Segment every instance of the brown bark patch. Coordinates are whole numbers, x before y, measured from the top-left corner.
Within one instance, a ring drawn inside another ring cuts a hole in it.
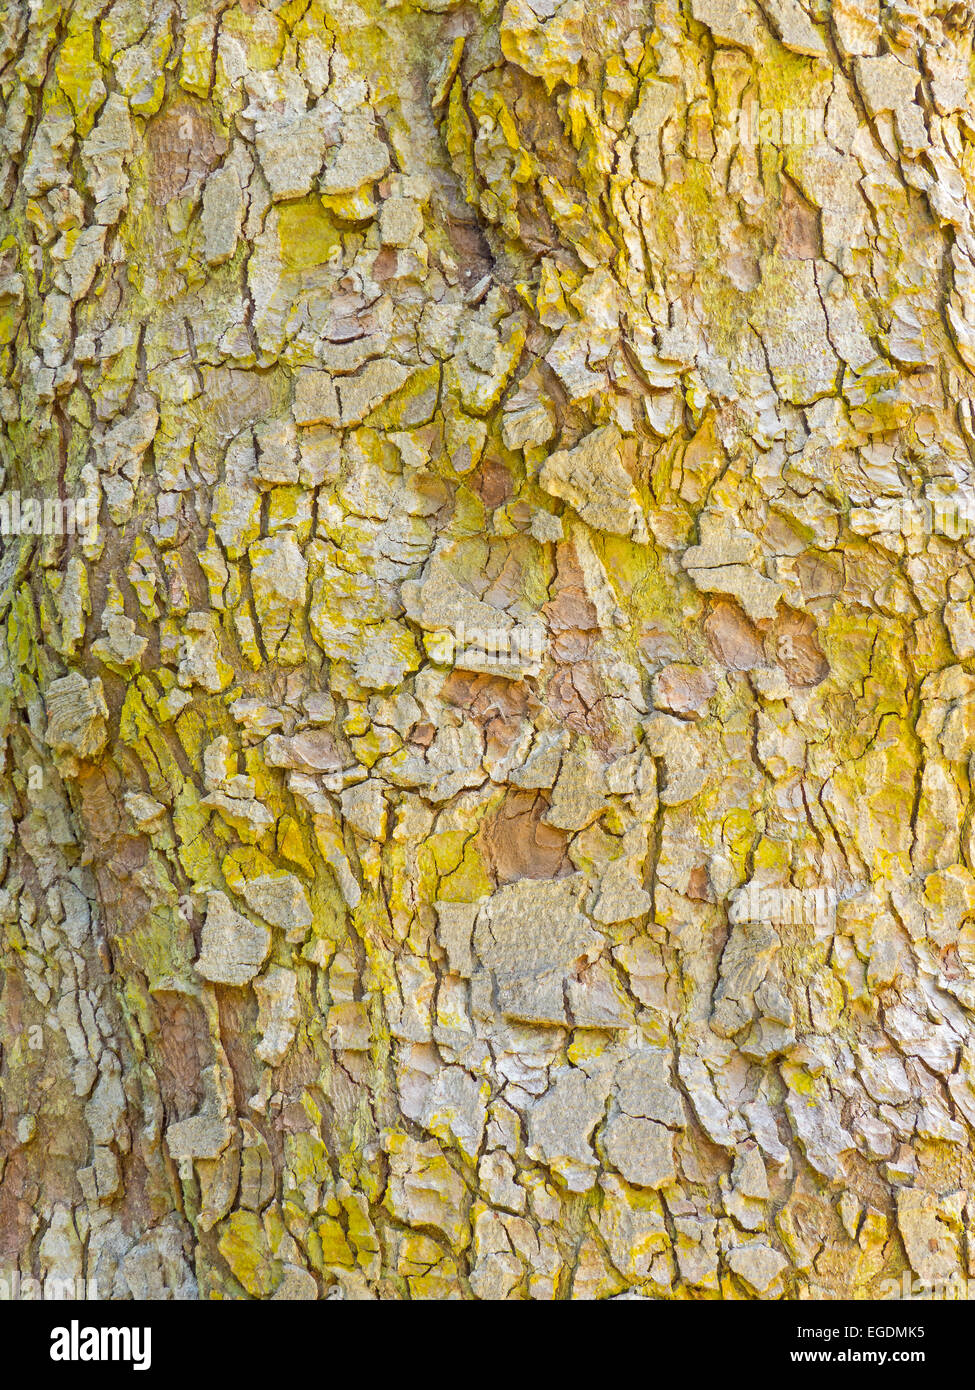
[[[541,818],[549,808],[548,799],[532,791],[514,791],[507,796],[498,811],[484,822],[477,836],[478,848],[489,871],[500,885],[521,879],[551,879],[571,873],[573,868],[567,854],[569,835],[543,823]]]
[[[188,99],[183,99],[150,122],[146,135],[150,156],[148,182],[150,198],[156,206],[163,206],[175,198],[188,194],[218,165],[227,147],[227,142],[216,134],[205,109]]]
[[[528,690],[524,685],[499,677],[454,670],[445,682],[441,694],[445,702],[465,711],[485,733],[488,755],[498,757],[506,752],[517,735],[531,703]],[[421,730],[414,732],[414,741],[422,743]]]
[[[829,675],[829,664],[817,641],[815,621],[807,615],[781,605],[765,641],[766,651],[770,659],[780,666],[793,686],[807,688],[820,684]]]
[[[716,689],[716,681],[702,668],[689,663],[672,663],[661,670],[653,680],[653,696],[656,707],[681,716],[700,716]]]
[[[791,181],[783,179],[782,199],[779,211],[777,227],[777,244],[779,252],[784,258],[815,260],[822,255],[818,212],[801,194]]]
[[[170,1119],[185,1118],[197,1111],[202,1103],[203,1097],[201,1078],[206,1068],[212,1064],[212,1047],[201,1010],[196,1005],[190,1006],[179,994],[158,992],[154,995],[156,1028],[153,1051],[154,1068],[159,1081],[159,1088]]]
[[[714,605],[706,620],[704,626],[709,647],[718,661],[728,669],[737,670],[746,670],[767,664],[761,635],[737,603],[723,600]]]
[[[499,460],[487,458],[482,461],[472,475],[471,480],[472,488],[487,508],[495,509],[503,505],[513,494],[513,486],[509,472]]]

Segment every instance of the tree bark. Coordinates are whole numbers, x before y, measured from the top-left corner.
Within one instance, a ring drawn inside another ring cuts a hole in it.
[[[10,1],[0,27],[0,403],[2,456],[0,874],[0,1279],[88,1282],[99,1297],[363,1298],[858,1297],[967,1278],[972,1268],[975,972],[973,449],[975,258],[971,5],[860,0],[264,0]]]

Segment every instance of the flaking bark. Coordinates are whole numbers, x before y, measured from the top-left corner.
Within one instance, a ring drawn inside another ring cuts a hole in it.
[[[973,456],[975,246],[970,4],[857,0],[348,0],[11,2],[0,16],[0,449],[4,497],[69,500],[99,519],[80,534],[4,534],[0,562],[3,756],[0,771],[0,1278],[88,1281],[99,1296],[308,1298],[875,1297],[907,1278],[937,1287],[972,1274],[975,970]]]

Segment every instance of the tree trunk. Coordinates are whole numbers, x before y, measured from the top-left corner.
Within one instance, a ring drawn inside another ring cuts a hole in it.
[[[10,0],[0,36],[0,306],[3,664],[0,1279],[88,1282],[99,1297],[362,1298],[863,1297],[975,1275],[972,1126],[975,1122],[974,551],[975,172],[969,3],[753,0],[152,0]]]

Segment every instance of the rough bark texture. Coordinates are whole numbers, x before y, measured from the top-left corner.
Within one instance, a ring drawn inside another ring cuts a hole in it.
[[[100,1297],[871,1297],[905,1271],[928,1283],[974,1272],[975,962],[975,606],[968,527],[938,523],[971,479],[975,382],[975,172],[968,0],[765,0],[264,0],[8,1],[0,16],[0,405],[5,496],[87,498],[99,507],[97,533],[4,536],[0,569],[3,703],[0,1273],[95,1280]]]

